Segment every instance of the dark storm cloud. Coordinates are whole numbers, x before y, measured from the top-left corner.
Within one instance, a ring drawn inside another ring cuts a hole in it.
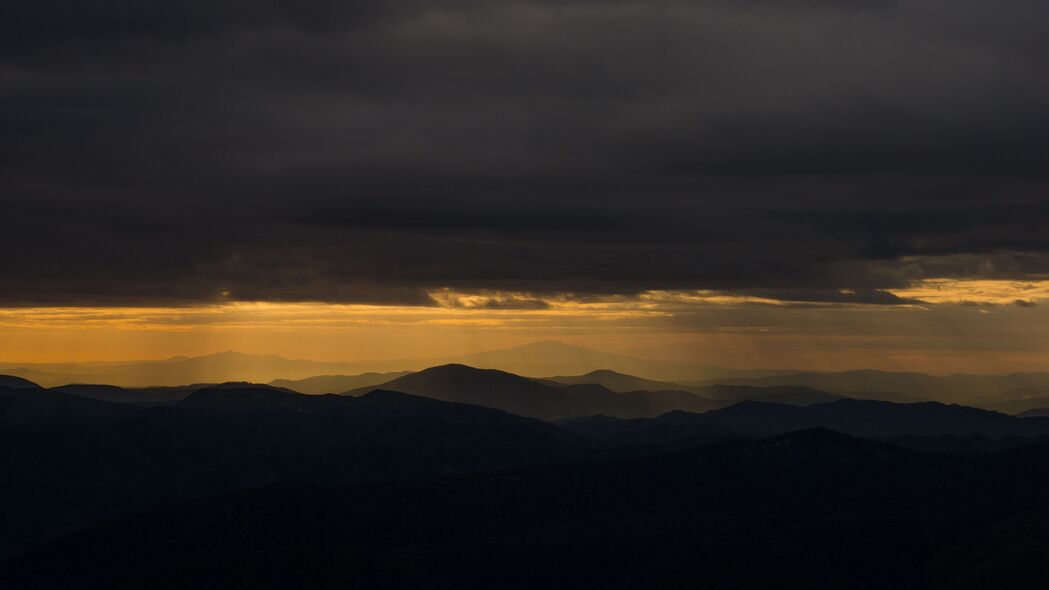
[[[738,293],[749,296],[788,302],[835,303],[844,303],[874,305],[886,305],[919,304],[920,300],[900,297],[892,293],[876,289],[863,289],[859,290],[849,289],[834,290],[784,289],[777,290],[761,289],[753,289]]]
[[[650,289],[702,288],[794,300],[903,304],[886,291],[925,277],[1023,278],[1049,274],[1047,179],[1049,80],[1042,72],[1049,48],[1043,29],[1049,6],[1030,0],[1005,4],[974,0],[675,2],[560,0],[521,2],[284,2],[11,2],[0,7],[0,201],[3,212],[0,301],[7,305],[66,303],[192,303],[226,299],[358,301],[433,304],[426,291],[437,288],[591,294],[630,293]]]

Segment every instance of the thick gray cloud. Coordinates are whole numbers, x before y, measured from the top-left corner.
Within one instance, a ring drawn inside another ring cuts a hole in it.
[[[2,304],[196,302],[223,299],[363,301],[426,304],[428,288],[509,289],[531,292],[626,293],[649,289],[704,288],[794,300],[899,303],[887,290],[926,277],[1028,277],[1048,274],[1049,79],[1042,72],[1049,50],[1046,3],[943,0],[599,2],[595,0],[477,1],[72,2],[11,0],[0,7],[0,255]]]

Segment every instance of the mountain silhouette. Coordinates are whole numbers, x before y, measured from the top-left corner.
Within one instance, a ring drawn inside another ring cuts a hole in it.
[[[807,429],[821,428],[864,438],[887,439],[908,435],[929,436],[951,435],[955,436],[980,435],[997,439],[1005,437],[1039,438],[1049,436],[1049,419],[1016,417],[980,409],[932,402],[908,404],[849,399],[803,407],[750,401],[701,414],[676,411],[651,419],[617,420],[606,418],[560,422],[562,426],[595,439],[618,445],[664,444],[696,438],[760,438]]]
[[[140,388],[126,388],[109,385],[93,384],[72,384],[51,388],[54,391],[101,401],[146,406],[171,405],[185,399],[198,391],[206,389],[231,389],[278,390],[291,393],[291,390],[274,386],[240,381],[222,383],[202,383],[179,386],[164,386]]]
[[[844,396],[803,387],[781,386],[758,387],[745,385],[684,385],[676,383],[650,380],[609,370],[598,370],[583,375],[547,377],[539,380],[545,383],[559,383],[567,385],[598,384],[616,392],[653,391],[684,391],[711,400],[720,400],[726,405],[743,401],[763,401],[793,405],[808,405],[844,399]]]
[[[730,379],[783,374],[783,371],[737,370],[705,365],[646,359],[599,351],[548,340],[536,342],[501,350],[436,358],[399,359],[375,361],[330,362],[290,359],[275,355],[259,355],[228,351],[193,357],[179,356],[158,360],[72,363],[0,363],[0,372],[27,378],[50,388],[70,383],[102,383],[130,388],[183,385],[189,383],[212,383],[241,380],[262,383],[280,380],[296,381],[319,376],[358,375],[370,372],[383,373],[414,371],[445,364],[464,364],[534,376],[553,374],[577,374],[602,369],[609,369],[669,381],[688,379],[697,380],[721,378]],[[354,385],[334,391],[341,391],[362,385]],[[309,393],[329,393],[329,391],[309,391]]]
[[[186,397],[196,390],[206,386],[201,384],[179,387],[166,387],[135,389],[124,388],[111,385],[93,384],[70,384],[52,388],[51,390],[71,395],[103,401],[141,405],[155,405],[172,404]]]
[[[50,388],[72,383],[101,383],[129,388],[183,385],[189,383],[213,383],[240,380],[265,383],[283,379],[277,385],[294,388],[290,382],[317,377],[316,381],[299,384],[308,393],[331,393],[377,384],[365,373],[402,373],[439,365],[458,364],[501,370],[527,376],[561,375],[546,379],[568,384],[599,383],[615,391],[658,390],[683,390],[706,396],[699,388],[711,385],[743,385],[762,388],[782,386],[806,388],[856,398],[906,403],[926,400],[975,405],[1012,412],[1033,408],[1027,406],[1013,410],[997,407],[993,404],[1032,397],[1031,392],[1049,393],[1049,373],[1017,373],[1005,375],[934,375],[867,370],[826,373],[773,370],[742,370],[698,364],[647,359],[593,350],[556,341],[541,341],[501,350],[438,358],[373,361],[329,362],[289,359],[274,355],[256,355],[229,351],[195,357],[173,357],[161,360],[75,363],[0,363],[0,372],[26,379]],[[325,376],[336,378],[343,375],[358,376],[365,380],[342,387],[337,379],[325,383]],[[632,381],[612,373],[635,377]]]
[[[691,392],[704,397],[734,403],[746,401],[763,402],[797,406],[804,406],[831,402],[848,398],[844,396],[804,387],[780,386],[759,387],[740,385],[712,385],[690,388]]]
[[[447,401],[492,407],[516,414],[547,420],[555,420],[597,414],[625,417],[655,416],[674,409],[690,409],[694,411],[706,411],[723,405],[683,391],[657,391],[615,392],[597,384],[553,385],[494,369],[479,369],[462,365],[444,365],[409,374],[383,384],[381,388]],[[368,393],[370,387],[347,392],[348,396]]]
[[[271,381],[270,385],[280,387],[307,394],[337,393],[360,388],[379,385],[408,374],[407,371],[381,373],[371,372],[357,375],[321,375],[298,380],[278,379]]]
[[[0,387],[0,426],[13,432],[18,432],[43,428],[68,429],[104,428],[119,423],[133,414],[133,409],[119,404],[100,401],[60,392],[28,387],[16,388]]]
[[[801,386],[695,385],[690,390],[616,391],[597,383],[563,383],[459,365],[446,364],[342,394],[300,394],[287,388],[240,381],[206,385],[138,389],[91,385],[0,389],[0,502],[9,507],[0,523],[0,588],[226,587],[250,583],[253,587],[532,588],[618,587],[847,588],[1041,588],[1049,564],[1049,418],[1015,416],[959,405],[858,400]],[[588,377],[626,388],[640,378],[601,370]]]
[[[11,366],[0,364],[6,372],[31,378],[51,388],[69,383],[102,383],[131,388],[162,386],[177,386],[189,383],[211,383],[241,380],[256,382],[267,382],[277,378],[300,379],[316,375],[354,371],[353,363],[325,362],[287,359],[276,355],[255,355],[230,351],[195,357],[174,357],[159,360],[75,363],[55,363]]]
[[[806,387],[853,397],[871,397],[870,392],[884,392],[907,396],[915,401],[927,400],[975,405],[993,404],[1023,398],[1032,389],[1049,393],[1049,373],[1016,373],[1004,375],[975,375],[959,374],[944,376],[934,376],[921,373],[902,373],[872,370],[858,370],[835,373],[819,373],[805,372],[783,375],[733,379],[718,379],[716,384],[752,385],[760,387],[777,386],[793,386]],[[709,382],[693,384],[715,384]]]
[[[663,455],[494,474],[476,474],[430,481],[333,487],[284,483],[167,505],[90,527],[0,566],[0,581],[7,587],[181,587],[206,583],[223,587],[249,579],[262,588],[287,585],[334,585],[363,576],[362,554],[373,564],[376,587],[533,588],[693,588],[698,587],[831,589],[850,588],[1042,588],[1048,569],[1049,547],[1042,540],[1049,527],[1043,505],[1049,490],[1049,447],[1036,445],[990,455],[932,456],[816,429],[755,441],[743,441]],[[252,575],[255,567],[273,577]],[[303,560],[306,550],[318,558]]]
[[[0,387],[4,387],[12,389],[37,389],[41,387],[38,384],[23,378],[11,375],[0,375]]]
[[[580,375],[544,377],[542,381],[559,383],[567,385],[592,384],[597,384],[617,392],[628,392],[642,390],[652,391],[663,390],[683,390],[683,386],[673,382],[657,381],[620,373],[609,369],[600,369]]]
[[[544,340],[502,350],[462,355],[440,359],[431,359],[422,366],[431,366],[437,364],[462,364],[475,367],[496,369],[526,376],[539,377],[546,375],[576,375],[605,370],[634,375],[641,375],[650,380],[667,381],[753,377],[784,373],[782,371],[740,370],[701,364],[647,359],[585,348],[554,340]],[[649,389],[648,386],[631,389]]]
[[[0,535],[0,555],[40,539],[50,531],[64,531],[113,514],[147,507],[161,501],[212,494],[269,482],[286,480],[325,483],[406,480],[486,470],[503,469],[568,460],[586,451],[586,443],[576,435],[553,425],[491,409],[416,398],[400,393],[377,393],[357,398],[332,395],[304,395],[272,387],[229,384],[201,389],[174,405],[148,406],[106,402],[48,390],[0,389],[0,445],[19,452],[0,456],[0,500],[20,510],[8,515]]]

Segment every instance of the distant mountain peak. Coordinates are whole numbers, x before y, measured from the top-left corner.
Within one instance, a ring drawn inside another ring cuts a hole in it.
[[[460,363],[449,363],[424,369],[413,374],[422,376],[427,375],[441,375],[486,376],[495,377],[493,376],[510,377],[515,379],[526,380],[526,378],[504,371],[496,369],[480,368]]]
[[[310,397],[292,391],[265,385],[261,385],[246,383],[228,383],[203,388],[193,393],[175,405],[179,407],[242,410],[248,410],[254,408],[293,405],[300,405],[300,400]]]
[[[462,363],[446,363],[448,364],[439,365],[425,369],[419,372],[449,370],[464,371],[468,370],[473,371],[479,371],[481,370]]]
[[[359,397],[359,399],[430,399],[406,393],[387,389],[377,388],[379,389],[374,389]]]
[[[285,388],[264,384],[255,383],[246,381],[230,381],[211,385],[201,388],[210,390],[219,389],[262,389],[275,390],[293,393]]]
[[[609,369],[596,369],[598,370],[591,371],[583,375],[583,377],[635,377],[630,375],[629,375]]]

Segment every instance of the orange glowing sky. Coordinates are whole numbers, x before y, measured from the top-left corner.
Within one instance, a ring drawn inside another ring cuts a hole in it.
[[[464,294],[446,290],[430,293],[438,305],[431,307],[240,302],[188,307],[48,307],[0,309],[0,359],[4,362],[55,362],[151,359],[229,350],[327,361],[380,360],[436,357],[503,348],[541,339],[556,339],[586,347],[638,356],[749,368],[791,368],[817,370],[841,370],[861,367],[932,372],[1002,372],[1049,369],[1049,338],[1039,327],[1047,324],[1045,301],[1049,302],[1049,281],[967,281],[929,280],[894,294],[921,302],[903,305],[835,304],[794,304],[706,291],[654,291],[636,295],[578,299],[571,297],[537,297],[524,293],[491,292]]]

